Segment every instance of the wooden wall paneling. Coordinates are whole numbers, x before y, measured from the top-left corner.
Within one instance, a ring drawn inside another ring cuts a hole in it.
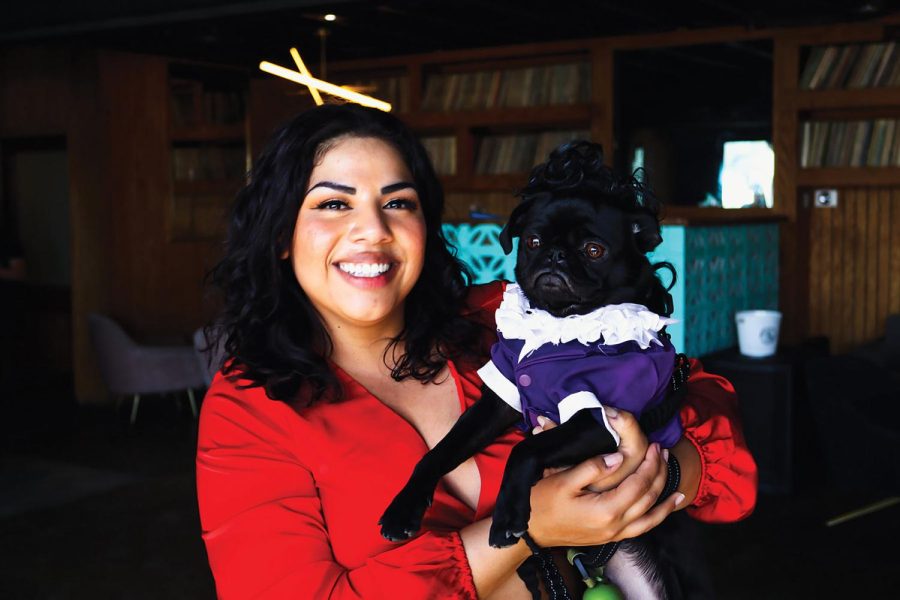
[[[840,202],[836,209],[813,209],[810,218],[809,314],[811,335],[828,335],[834,352],[844,352],[883,336],[886,315],[900,311],[900,277],[900,252],[897,248],[900,237],[900,188],[853,188],[839,188]]]
[[[856,245],[856,231],[855,227],[856,205],[856,190],[845,190],[844,195],[846,202],[843,203],[842,214],[844,222],[843,251],[838,267],[843,270],[843,295],[841,299],[842,309],[841,322],[841,333],[838,339],[838,348],[843,349],[848,341],[853,338],[855,286],[855,278],[854,249]]]
[[[456,175],[461,178],[466,179],[470,179],[475,175],[474,168],[477,148],[476,137],[468,127],[460,126],[455,128],[454,134],[456,139]]]
[[[878,279],[879,283],[876,310],[879,317],[877,326],[880,335],[884,332],[885,317],[890,313],[889,298],[892,276],[890,268],[891,234],[890,228],[891,220],[899,217],[891,208],[891,189],[881,189],[878,194],[879,218],[877,225]]]
[[[900,187],[891,189],[891,198],[892,202],[890,230],[890,271],[889,314],[900,313]]]
[[[113,198],[110,260],[112,280],[110,310],[137,337],[145,341],[190,342],[190,332],[204,323],[206,315],[203,299],[202,277],[215,255],[215,246],[209,242],[170,242],[166,225],[172,194],[172,178],[167,132],[168,62],[162,58],[105,52],[100,59],[101,90],[108,115],[108,144],[112,151],[108,175]]]
[[[590,126],[591,139],[603,146],[606,163],[612,164],[614,154],[617,151],[613,125],[614,89],[614,65],[612,49],[607,44],[596,43],[591,46],[591,94],[592,116]]]
[[[878,273],[878,256],[880,208],[879,202],[881,189],[871,189],[866,200],[867,215],[866,220],[867,225],[866,242],[866,296],[865,339],[875,339],[878,335],[878,327],[879,321],[883,322],[883,315],[878,315],[878,288],[885,283],[879,280]]]
[[[422,97],[424,87],[423,68],[422,61],[417,59],[412,61],[408,66],[409,88],[409,111],[418,111],[421,109]]]
[[[830,221],[824,213],[828,213],[832,211],[805,208],[812,211],[810,221],[810,263],[809,282],[810,292],[809,315],[809,329],[812,334],[817,335],[824,330],[829,307],[827,289],[830,279],[827,275],[828,271],[822,257],[824,253],[829,251],[829,229]],[[804,205],[809,198],[810,193],[806,191]]]
[[[854,291],[854,333],[853,340],[865,339],[866,331],[866,298],[868,290],[867,273],[867,235],[867,206],[869,199],[869,189],[862,189],[857,191],[857,200],[854,207],[856,212],[855,228],[856,232],[855,243],[853,250],[855,283]]]
[[[105,400],[106,392],[97,366],[88,328],[87,315],[91,312],[106,312],[109,307],[111,277],[108,257],[111,246],[111,220],[113,199],[108,175],[111,154],[105,127],[105,113],[100,100],[98,60],[95,52],[80,53],[71,76],[71,112],[78,117],[70,120],[68,132],[69,187],[72,254],[72,347],[75,393],[79,403],[96,403]]]
[[[70,84],[76,53],[63,48],[39,47],[10,47],[0,53],[0,137],[31,137],[60,135],[67,132],[72,112]]]
[[[774,199],[774,210],[787,218],[780,228],[779,306],[784,315],[781,338],[786,344],[795,343],[807,334],[811,317],[806,309],[810,304],[810,287],[804,283],[809,281],[809,255],[810,249],[808,220],[812,218],[809,207],[800,209],[796,178],[797,113],[794,90],[797,84],[799,56],[799,46],[793,40],[776,37],[773,42],[773,82],[772,138],[775,157],[775,169],[773,185]]]
[[[845,195],[843,200],[833,212],[833,226],[832,230],[833,238],[833,251],[827,267],[831,270],[835,281],[833,289],[825,291],[831,296],[831,320],[825,332],[831,337],[833,348],[839,347],[842,342],[847,320],[843,312],[848,297],[844,264],[848,260],[845,245],[846,212],[850,196]]]

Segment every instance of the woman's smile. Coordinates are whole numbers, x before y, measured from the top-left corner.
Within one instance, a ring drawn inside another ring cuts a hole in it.
[[[377,288],[388,284],[396,273],[396,261],[390,255],[378,253],[366,253],[343,259],[335,263],[337,267],[350,284],[364,288]]]

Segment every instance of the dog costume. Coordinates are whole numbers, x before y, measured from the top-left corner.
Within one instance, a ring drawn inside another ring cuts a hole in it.
[[[492,347],[490,361],[477,372],[483,381],[505,402],[523,414],[522,429],[529,431],[537,425],[537,417],[542,415],[558,423],[565,422],[580,409],[587,409],[608,430],[618,446],[619,437],[607,421],[603,405],[625,410],[640,418],[642,413],[666,401],[676,363],[675,349],[665,335],[659,333],[663,327],[677,321],[656,314],[639,304],[608,305],[586,314],[555,317],[546,311],[532,307],[517,284],[508,284],[496,314],[498,341]],[[648,439],[670,448],[682,437],[682,425],[677,413],[648,435]]]

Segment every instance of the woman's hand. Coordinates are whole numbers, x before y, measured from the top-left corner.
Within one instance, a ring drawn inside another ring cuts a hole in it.
[[[616,452],[599,456],[591,460],[600,461],[604,464],[598,466],[603,474],[597,481],[593,481],[586,488],[591,491],[600,492],[610,490],[616,487],[628,476],[635,472],[644,459],[648,446],[648,440],[633,415],[626,411],[620,411],[611,407],[604,407],[605,412],[610,424],[620,436],[620,443]],[[535,434],[554,428],[557,424],[544,417],[538,417],[539,425],[531,432]],[[545,477],[551,474],[559,472],[563,469],[548,469],[545,473]]]
[[[587,486],[597,481],[606,481],[612,474],[600,458],[589,459],[571,468],[546,477],[535,485],[531,493],[532,513],[529,523],[529,534],[542,547],[596,545],[634,537],[651,529],[664,520],[684,498],[683,494],[677,493],[654,507],[665,485],[667,468],[658,445],[654,443],[648,447],[640,465],[615,488],[601,493],[585,490]]]
[[[594,545],[635,537],[653,528],[668,516],[685,498],[678,492],[658,505],[654,506],[666,483],[667,470],[665,461],[669,453],[655,444],[649,445],[635,418],[629,412],[607,409],[607,416],[622,440],[617,452],[589,459],[571,468],[548,473],[532,490],[532,516],[528,527],[533,539],[541,546],[580,545]],[[543,419],[534,433],[551,429],[556,424]]]

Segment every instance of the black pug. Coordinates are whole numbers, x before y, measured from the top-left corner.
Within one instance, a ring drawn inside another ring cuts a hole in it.
[[[482,398],[464,413],[448,434],[419,462],[405,487],[398,493],[380,520],[382,535],[391,540],[407,539],[418,530],[439,479],[516,423],[529,432],[542,414],[560,426],[522,441],[511,451],[496,504],[489,540],[495,548],[514,544],[528,529],[531,487],[541,478],[544,469],[571,465],[618,448],[618,436],[607,422],[603,405],[628,410],[638,417],[650,440],[670,448],[683,434],[677,408],[681,394],[671,393],[686,377],[686,360],[675,352],[664,329],[672,310],[672,298],[655,273],[662,267],[673,268],[667,263],[651,264],[645,255],[661,242],[657,200],[633,178],[620,182],[604,163],[600,145],[576,141],[553,150],[548,161],[535,167],[519,204],[499,236],[502,247],[509,254],[514,236],[520,238],[515,274],[518,284],[508,284],[496,316],[499,340],[491,349],[491,361],[478,371],[484,383]]]

